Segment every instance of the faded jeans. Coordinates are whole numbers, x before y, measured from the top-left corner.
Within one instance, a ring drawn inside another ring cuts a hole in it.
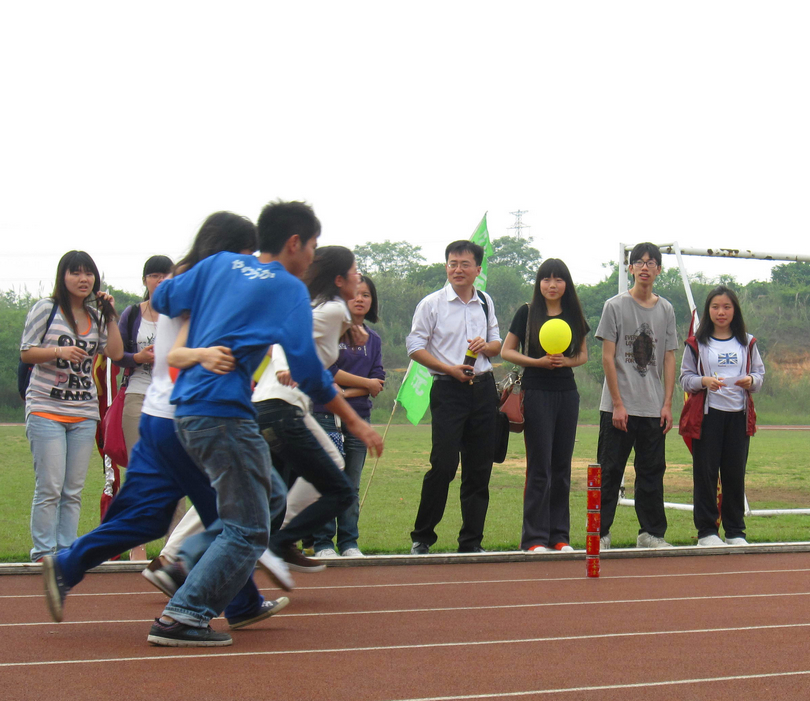
[[[91,456],[94,450],[97,421],[90,419],[75,423],[64,423],[29,414],[26,420],[26,435],[30,443],[35,473],[35,486],[32,504],[30,525],[33,545],[29,555],[34,563],[44,556],[68,547],[76,540],[81,506],[81,496]]]
[[[211,619],[221,613],[248,580],[259,557],[268,545],[270,517],[269,504],[271,493],[271,463],[269,451],[255,421],[237,418],[185,416],[175,419],[178,437],[185,450],[206,474],[217,493],[217,507],[222,529],[165,608],[163,614],[190,626],[205,627]]]

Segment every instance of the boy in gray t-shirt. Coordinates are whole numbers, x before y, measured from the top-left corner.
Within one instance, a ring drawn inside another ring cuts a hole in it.
[[[653,243],[640,243],[631,251],[629,272],[634,275],[634,286],[628,291],[606,301],[595,336],[603,342],[602,354],[605,379],[600,406],[600,428],[597,458],[602,468],[602,504],[601,525],[602,549],[610,548],[610,528],[613,522],[625,468],[631,450],[635,448],[635,506],[640,528],[637,547],[672,547],[664,540],[667,524],[663,503],[663,478],[665,470],[665,435],[673,426],[671,406],[675,379],[675,352],[677,345],[675,317],[672,304],[652,292],[653,282],[661,271],[661,252]]]

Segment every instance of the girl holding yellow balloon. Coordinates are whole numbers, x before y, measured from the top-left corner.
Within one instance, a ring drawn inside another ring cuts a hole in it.
[[[589,331],[569,270],[561,259],[546,259],[538,269],[532,302],[522,307],[516,312],[500,353],[505,360],[525,368],[522,381],[524,396],[525,439],[527,462],[521,548],[530,552],[570,551],[569,538],[570,519],[569,502],[571,467],[580,401],[572,369],[587,362],[586,337]]]

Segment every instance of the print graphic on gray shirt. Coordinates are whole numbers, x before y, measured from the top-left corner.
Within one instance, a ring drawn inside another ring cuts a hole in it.
[[[678,347],[674,310],[668,301],[660,296],[654,306],[649,308],[641,305],[627,292],[607,300],[595,335],[600,340],[612,341],[616,346],[614,361],[619,391],[626,411],[632,416],[659,417],[664,402],[663,369],[665,353]],[[613,402],[605,380],[599,410],[613,413]]]

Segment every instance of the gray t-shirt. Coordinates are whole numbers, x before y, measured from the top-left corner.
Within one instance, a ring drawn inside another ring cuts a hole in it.
[[[628,415],[647,417],[659,417],[664,401],[664,389],[662,384],[665,353],[678,348],[675,317],[672,305],[661,296],[652,308],[643,307],[626,291],[606,301],[595,336],[600,340],[613,341],[616,345],[614,364],[616,368],[619,392]],[[600,405],[600,411],[613,412],[613,402],[605,380]]]
[[[100,329],[97,313],[76,320],[81,333],[77,335],[58,309],[42,341],[48,318],[53,307],[53,299],[43,299],[36,303],[29,312],[23,333],[20,351],[38,347],[79,346],[89,354],[79,363],[73,363],[63,359],[54,359],[34,365],[26,394],[26,418],[32,411],[97,420],[99,416],[96,386],[93,377],[93,366],[95,355],[105,350],[107,343],[107,327],[104,323]]]

